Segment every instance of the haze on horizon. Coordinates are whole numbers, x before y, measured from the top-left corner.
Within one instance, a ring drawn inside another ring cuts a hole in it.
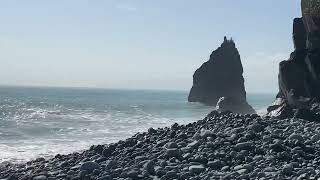
[[[61,0],[51,1],[32,0],[22,1],[0,1],[0,85],[7,85],[58,86],[79,87],[117,88],[142,89],[166,89],[189,90],[192,85],[192,76],[194,72],[222,42],[225,35],[234,39],[241,56],[244,71],[245,83],[247,92],[274,92],[278,90],[277,84],[278,64],[281,60],[287,59],[293,49],[292,36],[292,24],[293,18],[301,16],[299,0],[275,0],[261,1],[243,0],[239,1],[229,0],[173,0],[152,1],[144,0],[111,0],[105,1],[73,0],[65,1]]]

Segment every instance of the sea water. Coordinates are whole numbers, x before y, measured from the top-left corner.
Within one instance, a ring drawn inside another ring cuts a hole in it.
[[[57,154],[65,154],[83,150],[95,144],[105,144],[115,142],[122,139],[128,138],[138,132],[145,131],[151,127],[155,128],[169,126],[174,123],[185,124],[202,119],[215,108],[196,103],[187,103],[188,91],[127,90],[88,89],[72,88],[50,88],[28,87],[0,87],[0,163],[5,161],[18,162],[24,162],[39,157],[43,157],[47,158]],[[265,109],[274,100],[275,94],[248,94],[248,101],[258,112],[262,113]]]

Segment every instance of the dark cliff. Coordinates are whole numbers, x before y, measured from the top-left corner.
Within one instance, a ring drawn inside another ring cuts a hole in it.
[[[268,115],[272,116],[276,116],[282,119],[289,118],[301,118],[316,121],[320,121],[320,79],[320,35],[319,26],[316,22],[320,19],[304,15],[304,18],[295,18],[293,22],[293,36],[294,50],[291,54],[289,59],[279,63],[279,74],[278,78],[279,88],[279,92],[276,100],[273,105],[268,108]]]

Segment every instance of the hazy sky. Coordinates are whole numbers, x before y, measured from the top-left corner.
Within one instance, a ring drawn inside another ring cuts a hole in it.
[[[246,88],[248,92],[277,92],[277,84],[278,63],[283,59],[287,59],[293,48],[292,40],[292,21],[294,17],[300,16],[299,0],[167,0],[28,0],[2,0],[0,4],[0,84],[7,85],[67,86],[82,87],[153,89],[189,89],[192,84],[192,76],[194,72],[222,42],[224,35],[232,36],[240,53],[245,72]]]

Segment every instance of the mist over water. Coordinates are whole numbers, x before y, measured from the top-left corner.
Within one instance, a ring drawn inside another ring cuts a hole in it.
[[[0,87],[0,162],[8,161],[18,162],[30,160],[39,156],[45,157],[49,157],[58,153],[63,154],[70,153],[74,151],[80,151],[95,144],[104,144],[113,142],[127,138],[138,132],[145,131],[150,127],[156,128],[161,127],[168,126],[176,122],[180,124],[185,124],[202,119],[214,108],[195,103],[187,103],[188,92],[178,91],[158,91],[89,89],[53,88],[4,87]],[[271,94],[248,94],[248,101],[258,112],[262,112],[272,101],[275,95]]]

